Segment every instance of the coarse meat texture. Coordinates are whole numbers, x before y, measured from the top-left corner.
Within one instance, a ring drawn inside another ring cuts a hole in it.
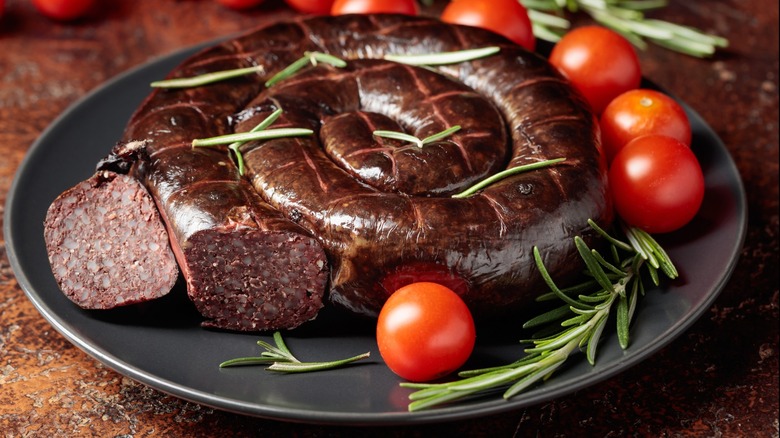
[[[179,271],[168,241],[168,236],[154,203],[146,190],[135,178],[101,170],[91,178],[66,191],[52,203],[47,213],[44,226],[44,235],[52,271],[61,289],[73,302],[85,309],[107,309],[139,303],[161,297],[169,293],[177,279]]]
[[[279,227],[313,237],[324,250],[329,262],[329,300],[359,314],[376,315],[387,297],[400,286],[420,279],[438,281],[459,292],[479,320],[526,308],[545,286],[533,263],[532,248],[537,245],[552,276],[562,282],[580,273],[582,266],[572,237],[596,238],[587,224],[588,218],[607,228],[613,217],[606,186],[606,164],[600,151],[597,122],[580,95],[541,57],[485,30],[446,24],[430,18],[389,15],[352,15],[336,17],[303,17],[271,25],[211,47],[185,61],[169,75],[169,79],[245,67],[259,67],[256,73],[202,87],[156,90],[134,114],[123,140],[146,140],[151,159],[134,170],[153,195],[173,236],[174,248],[186,278],[191,279],[193,269],[186,250],[200,231],[225,228],[233,211],[246,212],[242,224],[267,231]],[[225,148],[200,150],[189,147],[193,139],[249,130],[277,108],[285,112],[272,127],[312,128],[315,136],[246,143],[242,148],[248,172],[242,179]],[[481,59],[432,69],[405,66],[380,59],[387,54],[429,54],[477,48],[498,45],[501,53]],[[467,199],[454,199],[451,195],[496,171],[555,158],[567,158],[562,164],[508,178]],[[263,83],[310,51],[325,52],[348,61],[344,69],[318,63],[268,88]],[[456,125],[464,128],[447,139],[422,148],[372,136],[373,129],[397,130],[423,137]],[[310,287],[300,276],[296,281],[300,290]],[[259,207],[272,218],[259,220]],[[257,205],[252,199],[256,190],[263,202]],[[204,291],[190,291],[190,296],[204,296]],[[208,195],[195,193],[207,186]],[[190,288],[203,287],[189,280]]]

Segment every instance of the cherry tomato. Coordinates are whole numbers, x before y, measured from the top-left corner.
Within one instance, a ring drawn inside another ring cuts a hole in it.
[[[555,45],[551,53],[549,60],[584,96],[596,114],[600,114],[612,99],[625,92],[639,87],[641,80],[641,70],[638,57],[633,47],[625,38],[613,31],[599,26],[586,26],[570,31]]]
[[[451,290],[437,283],[421,282],[403,287],[390,296],[381,311],[377,323],[377,342],[381,356],[393,372],[405,379],[417,382],[430,381],[444,376],[456,370],[463,365],[470,355],[474,347],[476,335],[474,321],[468,308],[461,298]]]
[[[418,15],[418,8],[415,0],[336,0],[331,10],[331,15],[358,14],[383,13],[395,13],[409,15]]]
[[[62,21],[68,21],[83,17],[93,8],[96,0],[33,0],[33,4],[40,13],[49,18]]]
[[[647,135],[633,140],[623,147],[613,160],[609,172],[610,187],[616,210],[625,222],[651,233],[665,233],[679,229],[692,220],[702,204],[705,189],[703,173],[697,159],[688,145],[670,137],[658,135]]]
[[[325,15],[330,14],[334,1],[335,0],[285,0],[286,3],[294,9],[301,13],[310,14]]]
[[[484,28],[502,35],[529,50],[534,50],[536,42],[527,10],[516,0],[454,0],[447,5],[441,16],[441,20],[449,23],[466,25]]]
[[[246,10],[258,6],[264,2],[264,0],[217,0],[217,2],[226,7],[237,10]]]
[[[602,114],[600,120],[602,135],[602,144],[610,162],[621,148],[630,141],[641,136],[652,134],[664,135],[675,138],[690,147],[692,134],[690,123],[684,109],[672,98],[660,92],[646,89],[629,90],[615,98],[606,108]]]

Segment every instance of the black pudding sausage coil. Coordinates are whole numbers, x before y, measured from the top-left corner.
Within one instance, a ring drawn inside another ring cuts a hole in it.
[[[597,124],[586,103],[544,59],[482,29],[445,24],[429,18],[386,15],[301,18],[274,24],[220,44],[191,57],[170,74],[168,79],[261,65],[259,73],[195,88],[154,91],[132,117],[122,141],[145,141],[149,158],[137,162],[132,172],[145,185],[159,209],[193,301],[212,326],[242,331],[296,326],[315,316],[326,293],[331,301],[359,314],[376,315],[387,297],[399,287],[414,281],[438,281],[459,292],[479,320],[509,313],[526,307],[545,287],[533,261],[532,247],[539,246],[552,277],[564,281],[582,270],[573,237],[593,238],[588,218],[606,227],[613,220]],[[285,112],[273,127],[312,128],[314,136],[249,142],[242,147],[248,170],[241,178],[226,149],[191,148],[192,139],[248,131],[280,107]],[[436,68],[414,67],[383,60],[384,54],[405,55],[450,52],[490,46],[500,46],[500,53],[485,58]],[[312,50],[347,60],[345,68],[319,64],[267,88],[263,85],[272,76]],[[565,162],[502,180],[466,199],[451,196],[504,169],[561,157]],[[375,130],[401,131],[423,138],[459,124],[461,131],[424,147],[372,135]]]

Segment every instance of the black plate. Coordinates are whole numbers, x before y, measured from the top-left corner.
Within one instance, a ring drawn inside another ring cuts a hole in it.
[[[693,127],[695,151],[706,175],[706,197],[700,214],[683,230],[661,239],[683,275],[680,280],[660,290],[651,290],[642,301],[629,350],[621,351],[613,334],[607,337],[593,368],[580,355],[549,381],[507,402],[495,395],[418,413],[406,412],[408,390],[399,387],[400,380],[387,369],[377,352],[371,322],[353,320],[330,309],[308,327],[284,335],[291,349],[305,360],[337,359],[369,351],[373,358],[364,364],[333,371],[303,375],[277,375],[258,368],[218,369],[222,360],[259,353],[255,342],[261,336],[203,330],[180,285],[168,299],[119,311],[89,312],[77,308],[61,294],[50,270],[43,239],[43,221],[50,202],[65,189],[90,176],[97,161],[117,142],[130,115],[149,91],[148,83],[161,78],[197,48],[190,48],[147,64],[112,80],[71,107],[48,128],[30,150],[17,175],[7,199],[4,228],[9,258],[20,285],[38,310],[66,338],[104,364],[122,374],[174,396],[227,411],[275,419],[321,423],[354,424],[406,424],[463,419],[513,410],[568,394],[596,383],[638,364],[681,334],[712,305],[734,268],[745,236],[747,211],[741,179],[724,145],[696,113],[686,107]],[[515,360],[521,352],[517,340],[528,335],[511,329],[506,337],[480,337],[471,365],[497,365]]]

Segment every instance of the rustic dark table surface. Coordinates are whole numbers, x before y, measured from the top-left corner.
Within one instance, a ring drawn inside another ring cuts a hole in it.
[[[473,435],[514,436],[778,436],[778,6],[776,0],[673,0],[668,7],[653,16],[691,25],[728,37],[731,47],[706,61],[652,47],[640,55],[645,75],[694,107],[726,144],[743,178],[748,198],[750,228],[735,273],[715,303],[689,331],[648,360],[614,378],[561,399],[499,415],[460,422],[409,427],[386,427],[373,432],[386,436]],[[2,210],[16,170],[31,144],[62,111],[103,82],[132,67],[174,50],[294,15],[281,1],[267,1],[265,6],[250,12],[233,12],[209,0],[106,1],[86,19],[67,24],[53,22],[37,14],[28,0],[8,0],[0,25],[0,204]],[[38,313],[17,284],[5,252],[5,238],[0,235],[0,428],[4,436],[308,436],[365,435],[366,428],[292,424],[231,414],[186,402],[148,388],[108,369],[66,341]],[[441,2],[423,13],[434,15],[443,7]]]

